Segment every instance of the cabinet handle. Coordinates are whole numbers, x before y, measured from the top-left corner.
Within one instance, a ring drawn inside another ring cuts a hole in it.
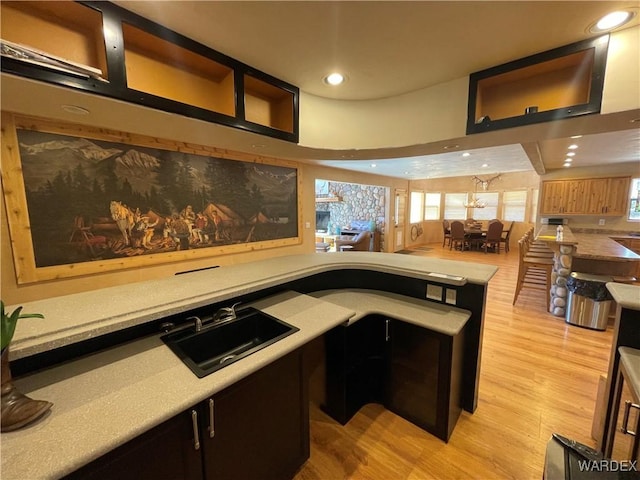
[[[389,329],[390,321],[391,320],[387,319],[385,321],[385,340],[387,343],[390,339]]]
[[[209,437],[212,438],[215,436],[214,410],[214,401],[213,399],[209,399],[208,403],[209,407],[209,428],[208,426],[209,433]]]
[[[198,424],[198,418],[196,410],[192,410],[191,414],[194,438],[194,448],[196,451],[200,449],[199,433]]]
[[[632,403],[632,401],[625,401],[624,414],[622,424],[620,431],[625,434],[636,436],[636,432],[628,430],[628,424],[630,413],[630,409],[633,408],[640,410],[640,405]]]

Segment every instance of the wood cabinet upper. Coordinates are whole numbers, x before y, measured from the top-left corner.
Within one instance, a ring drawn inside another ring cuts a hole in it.
[[[626,213],[630,177],[607,177],[603,178],[574,179],[546,181],[542,182],[542,191],[540,203],[540,213],[544,215],[551,214],[621,216]]]

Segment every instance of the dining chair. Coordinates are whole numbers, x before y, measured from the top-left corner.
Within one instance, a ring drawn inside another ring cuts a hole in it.
[[[489,247],[494,248],[499,255],[500,250],[500,246],[502,237],[503,225],[498,219],[489,224],[486,236],[483,236],[480,241],[485,253],[486,254]]]
[[[450,250],[453,248],[457,248],[458,244],[460,246],[460,250],[463,251],[468,244],[468,240],[467,236],[465,232],[464,224],[460,221],[453,221],[450,225],[451,229]]]
[[[443,220],[443,246],[442,244],[443,248],[448,239],[449,244],[450,246],[451,242],[451,235],[450,222],[447,220]]]

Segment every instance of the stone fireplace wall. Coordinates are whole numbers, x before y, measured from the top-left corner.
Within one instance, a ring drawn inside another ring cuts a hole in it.
[[[381,250],[384,250],[385,205],[386,187],[335,182],[329,182],[329,192],[327,199],[335,200],[326,202],[316,201],[316,211],[330,211],[330,217],[329,234],[339,234],[341,230],[351,228],[351,222],[355,220],[373,222],[375,223],[375,229],[381,235]]]

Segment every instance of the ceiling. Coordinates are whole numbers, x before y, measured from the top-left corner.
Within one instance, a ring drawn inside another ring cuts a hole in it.
[[[589,26],[606,12],[622,8],[640,9],[638,1],[358,1],[127,1],[114,1],[119,5],[252,66],[295,85],[308,94],[346,101],[359,101],[393,97],[466,76],[473,72],[594,36],[587,31]],[[473,135],[495,140],[493,145],[477,145],[477,140],[462,139],[455,152],[443,152],[441,145],[424,145],[361,151],[338,151],[307,148],[269,139],[261,140],[261,154],[292,158],[342,168],[411,179],[532,170],[531,151],[539,152],[538,171],[560,168],[571,139],[557,136],[549,141],[542,128],[539,136],[527,145],[511,144],[500,136]],[[592,119],[587,122],[574,165],[583,165],[640,161],[640,128],[625,121],[594,124]],[[323,77],[335,69],[344,72],[348,79],[341,87],[331,87],[323,82]],[[244,138],[244,151],[250,150],[257,137],[236,131],[231,137]],[[3,102],[20,101],[3,93]],[[632,25],[638,25],[640,15],[636,15]]]

